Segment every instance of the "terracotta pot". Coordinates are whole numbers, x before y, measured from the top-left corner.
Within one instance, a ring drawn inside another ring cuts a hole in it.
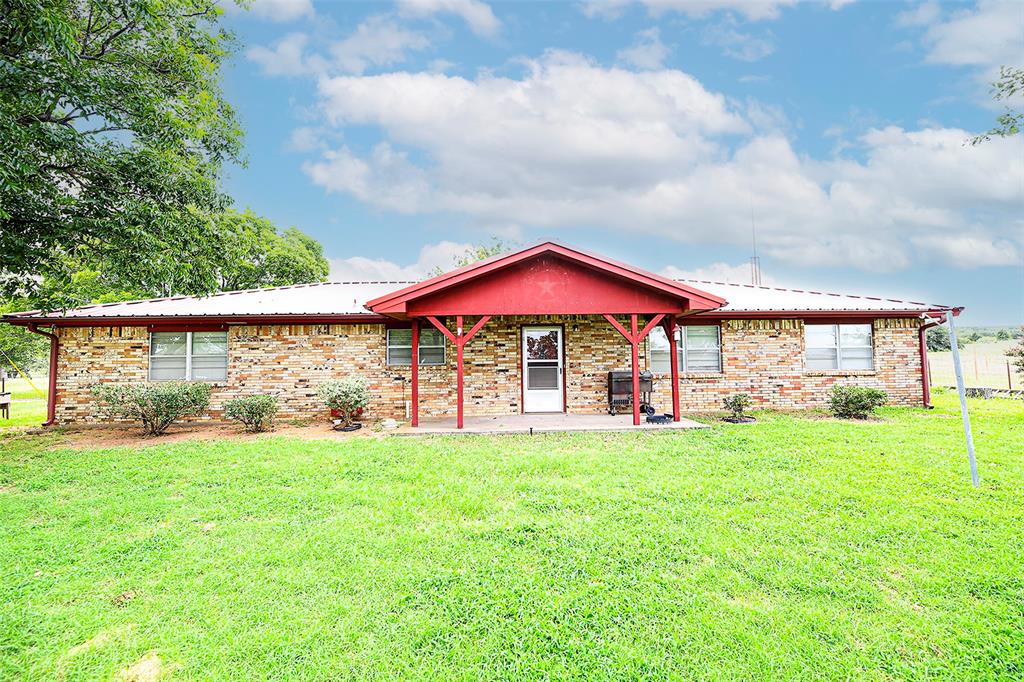
[[[337,409],[331,409],[330,412],[332,419],[338,419],[342,418],[342,411]],[[357,418],[363,414],[364,410],[363,408],[357,408],[352,415],[353,419]]]

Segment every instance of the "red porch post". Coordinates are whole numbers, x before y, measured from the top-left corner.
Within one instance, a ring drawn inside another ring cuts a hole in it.
[[[665,320],[664,326],[669,342],[670,357],[673,421],[677,422],[681,421],[680,406],[678,360],[676,336],[677,325],[674,319],[669,315]]]
[[[640,422],[639,381],[639,344],[650,332],[656,326],[667,316],[663,313],[657,314],[638,333],[638,314],[631,314],[631,330],[627,331],[611,314],[605,313],[603,317],[631,344],[632,366],[634,425],[638,426]]]
[[[418,368],[419,360],[418,348],[419,338],[419,320],[412,319],[412,330],[411,387],[411,423],[412,427],[417,427],[419,423],[418,402],[418,386],[419,372]]]
[[[463,317],[460,315],[456,317],[457,357],[457,428],[462,430],[464,421],[464,343],[462,339],[463,335]]]
[[[457,354],[457,428],[463,428],[464,365],[464,347],[486,323],[492,316],[484,314],[468,332],[463,332],[463,315],[456,316],[456,333],[454,334],[435,317],[427,315],[427,320],[456,346]]]
[[[633,424],[636,426],[640,425],[640,411],[639,354],[638,325],[638,317],[635,313],[631,315],[631,326],[632,342],[631,354],[633,397],[632,405],[633,409]]]

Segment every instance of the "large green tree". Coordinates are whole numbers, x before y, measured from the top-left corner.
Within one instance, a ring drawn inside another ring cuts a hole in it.
[[[218,269],[218,287],[224,291],[325,281],[329,273],[329,265],[319,242],[295,228],[289,228],[280,234],[270,221],[249,211],[239,212],[229,210],[219,216],[222,249]]]
[[[220,249],[211,262],[216,272],[218,290],[244,289],[324,281],[329,273],[329,265],[319,242],[293,227],[280,233],[271,222],[248,211],[241,213],[229,210],[217,216],[216,227]],[[92,303],[107,303],[175,294],[173,283],[158,281],[147,284],[123,279],[118,273],[104,270],[102,264],[89,264],[69,259],[61,267],[61,274],[41,277],[32,296],[5,300],[0,296],[0,314],[33,309],[65,309]],[[0,368],[13,363],[25,369],[45,366],[47,344],[43,338],[18,327],[0,324]]]
[[[104,271],[127,283],[168,282],[178,291],[194,294],[218,288],[217,214],[229,203],[217,186],[223,163],[240,159],[241,130],[219,86],[219,69],[231,46],[231,36],[216,26],[220,10],[213,0],[0,0],[0,139],[4,140],[0,163],[0,285],[8,294],[34,294],[43,275],[67,279],[69,263],[101,263]]]

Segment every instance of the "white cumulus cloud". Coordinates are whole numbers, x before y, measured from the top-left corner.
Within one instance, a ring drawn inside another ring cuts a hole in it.
[[[294,21],[306,17],[312,17],[316,14],[311,0],[253,0],[250,10],[255,16],[272,21],[281,23]]]
[[[929,48],[928,61],[945,64],[990,66],[1007,65],[1019,65],[1024,63],[1024,4],[1016,0],[983,0],[974,8],[956,11],[944,20],[937,19],[929,23],[925,36],[925,41]]]
[[[332,46],[330,51],[336,64],[343,72],[362,74],[370,66],[385,66],[404,62],[408,51],[422,50],[430,47],[430,41],[423,35],[407,28],[386,17],[374,16],[361,23],[353,34]]]
[[[376,259],[358,256],[330,260],[330,275],[332,280],[342,281],[386,280],[391,281],[418,281],[430,276],[437,268],[444,271],[452,269],[457,258],[462,256],[471,248],[471,244],[443,241],[438,243],[425,245],[420,251],[416,262],[403,265],[387,259]]]
[[[722,262],[716,262],[707,266],[689,270],[671,266],[664,268],[659,274],[674,279],[681,279],[702,281],[721,282],[736,284],[750,284],[752,280],[751,263],[733,265]],[[772,277],[762,273],[761,281],[762,285],[778,286],[777,281]]]
[[[481,74],[472,79],[426,72],[323,78],[319,81],[320,108],[326,127],[372,126],[383,140],[368,149],[333,147],[305,164],[305,173],[326,191],[349,194],[377,208],[410,214],[451,213],[481,225],[516,225],[535,230],[578,227],[656,236],[685,243],[747,246],[753,214],[763,254],[779,261],[812,266],[851,265],[869,270],[902,269],[923,258],[938,258],[953,248],[973,250],[963,265],[1003,264],[1023,240],[1024,204],[1019,179],[1024,176],[1024,138],[997,139],[975,148],[965,144],[969,131],[944,128],[878,128],[850,141],[851,156],[817,160],[797,152],[782,131],[786,128],[782,112],[731,102],[679,70],[633,71],[599,65],[579,55],[551,51],[527,63],[520,77]],[[956,241],[969,233],[973,242]]]
[[[476,34],[487,37],[492,37],[499,33],[502,25],[489,5],[479,0],[398,0],[399,11],[404,15],[421,17],[442,13],[453,14],[460,17],[469,27]]]
[[[753,21],[778,18],[781,8],[797,4],[797,0],[583,0],[582,7],[584,14],[590,17],[617,18],[630,4],[641,4],[653,17],[672,12],[683,14],[692,18],[703,18],[716,12],[725,11],[733,12]]]
[[[408,52],[427,49],[432,45],[427,37],[398,23],[388,16],[376,15],[368,18],[357,26],[354,32],[348,36],[327,46],[328,57],[309,49],[310,38],[305,33],[290,33],[270,46],[255,46],[246,51],[247,58],[262,67],[264,74],[271,76],[297,76],[342,73],[363,74],[368,68],[391,66],[404,62]]]
[[[307,54],[308,36],[302,33],[292,33],[283,37],[270,47],[256,45],[246,51],[247,58],[261,67],[264,74],[270,76],[298,76],[321,72],[327,68],[327,62],[319,56]]]
[[[643,69],[659,69],[663,67],[664,60],[668,57],[671,51],[660,39],[660,31],[656,26],[637,33],[636,40],[631,47],[618,51],[616,60]]]
[[[742,61],[753,62],[761,59],[773,53],[775,49],[770,32],[762,36],[758,36],[738,30],[736,22],[732,20],[725,21],[706,27],[702,34],[702,44],[719,47],[725,55]]]

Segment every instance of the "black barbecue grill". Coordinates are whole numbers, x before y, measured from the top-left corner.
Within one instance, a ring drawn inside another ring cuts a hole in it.
[[[632,371],[614,370],[608,372],[607,386],[608,390],[608,406],[609,414],[616,415],[619,407],[632,408],[633,394]],[[651,396],[654,381],[653,374],[648,371],[639,372],[640,410],[651,416],[655,411],[651,403]]]

